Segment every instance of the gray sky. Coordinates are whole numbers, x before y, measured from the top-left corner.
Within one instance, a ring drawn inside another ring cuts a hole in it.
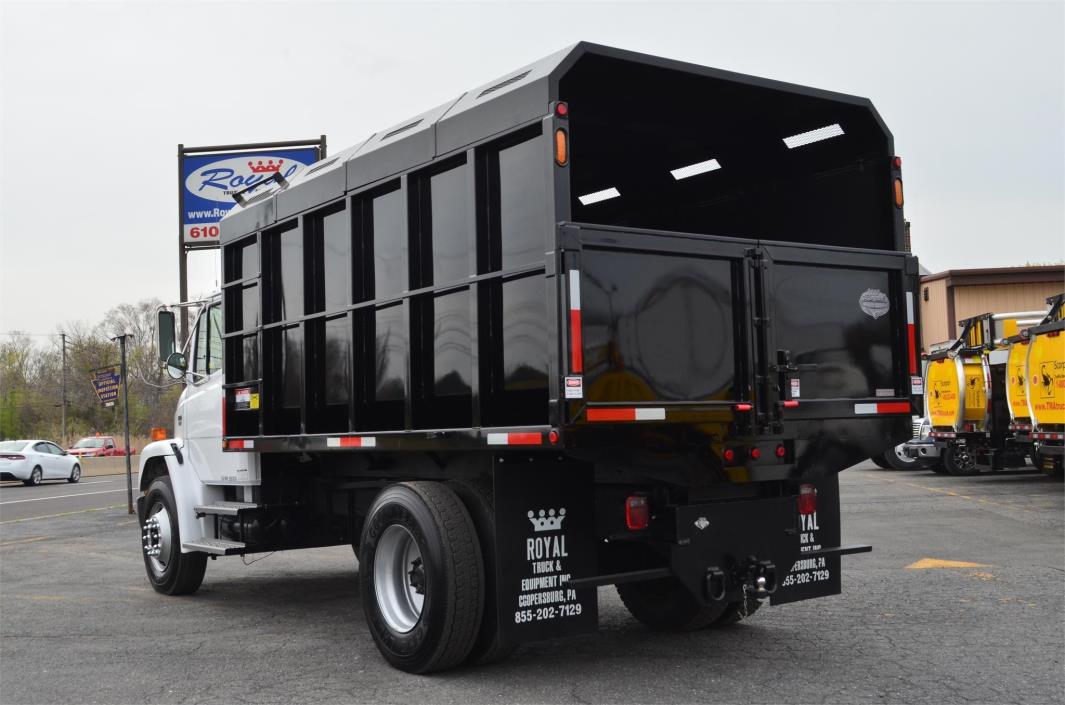
[[[176,146],[309,138],[327,134],[331,153],[580,39],[872,98],[894,135],[897,151],[904,159],[907,218],[913,222],[914,250],[930,270],[1059,261],[1065,253],[1065,4],[1005,3],[560,4],[506,3],[476,4],[146,3],[2,3],[0,26],[0,329],[47,333],[72,320],[97,321],[111,306],[152,296],[177,300],[177,203]],[[213,289],[218,257],[206,253],[193,262],[191,292]]]

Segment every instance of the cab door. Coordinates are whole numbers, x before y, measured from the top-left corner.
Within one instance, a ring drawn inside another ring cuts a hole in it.
[[[222,309],[218,302],[203,310],[198,318],[194,332],[193,359],[187,379],[188,387],[183,407],[182,422],[192,465],[201,482],[228,484],[246,479],[248,474],[247,453],[223,453],[223,390],[224,380],[222,337]]]

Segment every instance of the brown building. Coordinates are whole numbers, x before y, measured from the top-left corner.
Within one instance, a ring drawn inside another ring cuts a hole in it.
[[[979,314],[1045,310],[1047,297],[1065,292],[1065,266],[1059,265],[950,270],[921,277],[920,297],[922,345],[926,351],[929,344],[948,340],[958,335],[957,321]]]

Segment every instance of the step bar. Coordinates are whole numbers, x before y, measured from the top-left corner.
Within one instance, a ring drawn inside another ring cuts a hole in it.
[[[198,517],[211,515],[226,516],[237,516],[243,511],[248,511],[260,508],[260,505],[252,502],[230,501],[217,501],[209,504],[195,506],[194,511]]]
[[[236,542],[222,539],[210,538],[202,538],[189,541],[183,542],[182,547],[184,551],[192,551],[205,553],[211,555],[232,555],[241,554],[246,551],[246,544],[242,542]]]

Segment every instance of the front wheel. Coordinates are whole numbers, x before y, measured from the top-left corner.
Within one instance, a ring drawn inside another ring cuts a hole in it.
[[[179,522],[170,476],[162,476],[153,481],[147,491],[145,504],[146,510],[142,531],[144,562],[150,583],[157,592],[169,595],[191,594],[200,587],[206,570],[207,555],[199,552],[182,553]]]
[[[948,473],[953,476],[967,476],[976,474],[978,471],[975,459],[970,450],[965,446],[950,446],[945,451],[943,455],[943,465]]]
[[[41,484],[42,478],[42,471],[40,467],[35,467],[32,471],[30,476],[27,480],[23,481],[24,485],[29,486],[37,486]]]
[[[76,463],[72,469],[71,474],[68,478],[68,483],[79,483],[81,476],[81,470],[80,465],[77,464]]]
[[[372,503],[361,536],[359,577],[369,631],[382,655],[392,666],[412,674],[444,670],[462,664],[474,646],[483,613],[485,584],[483,562],[475,527],[463,503],[452,489],[438,482],[406,482],[385,487]]]

